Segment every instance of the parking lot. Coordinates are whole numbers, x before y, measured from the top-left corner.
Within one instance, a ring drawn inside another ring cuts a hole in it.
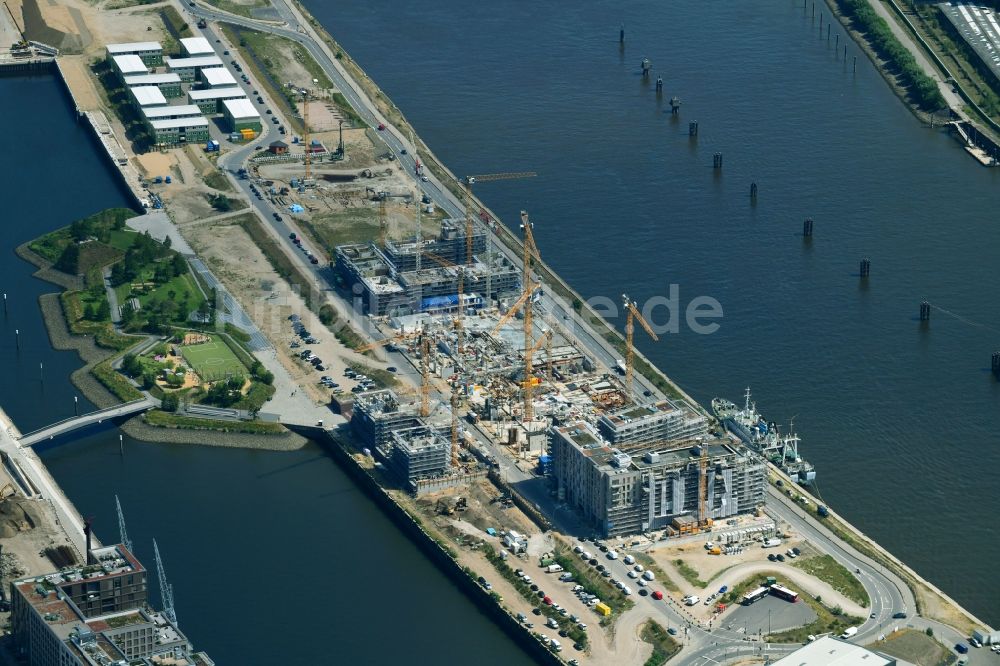
[[[817,618],[816,613],[803,601],[792,603],[769,595],[749,606],[741,606],[732,611],[725,619],[724,626],[734,631],[744,632],[750,635],[774,633],[788,629],[804,626]]]

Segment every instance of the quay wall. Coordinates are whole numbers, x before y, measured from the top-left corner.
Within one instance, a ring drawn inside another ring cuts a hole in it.
[[[418,547],[433,562],[475,603],[478,608],[492,620],[541,665],[563,666],[563,661],[539,642],[501,605],[493,600],[489,593],[464,571],[457,561],[418,524],[378,483],[350,454],[349,445],[336,433],[315,428],[304,429],[292,427],[295,431],[314,438],[338,463],[363,490]]]
[[[109,163],[120,177],[120,184],[128,195],[137,211],[145,211],[148,205],[148,196],[142,185],[142,177],[133,165],[127,152],[104,111],[82,111],[61,67],[60,60],[56,57],[50,71],[56,75],[68,97],[78,123],[85,122],[91,131],[91,135],[102,154],[106,156]]]

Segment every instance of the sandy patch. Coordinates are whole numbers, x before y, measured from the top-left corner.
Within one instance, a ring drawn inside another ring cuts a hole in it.
[[[140,169],[146,177],[154,177],[158,175],[163,176],[171,173],[172,168],[177,164],[177,160],[173,152],[166,152],[162,153],[154,152],[151,152],[135,156],[135,161]]]

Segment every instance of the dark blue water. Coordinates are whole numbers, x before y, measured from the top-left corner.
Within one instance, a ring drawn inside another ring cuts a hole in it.
[[[795,1],[668,3],[602,0],[574,5],[512,1],[375,3],[346,0],[305,3],[399,107],[438,156],[458,175],[535,170],[536,179],[482,184],[476,191],[508,224],[527,208],[542,256],[583,295],[617,300],[624,290],[641,303],[677,283],[682,305],[699,296],[715,297],[725,310],[718,333],[698,336],[685,328],[655,344],[638,333],[638,347],[705,405],[716,394],[739,400],[748,384],[768,419],[796,425],[805,455],[819,469],[818,490],[841,513],[987,622],[1000,623],[996,602],[1000,587],[991,558],[1000,545],[994,522],[1000,463],[1000,387],[988,373],[991,352],[1000,348],[1000,311],[995,306],[1000,274],[995,256],[1000,240],[996,216],[1000,171],[981,168],[942,132],[920,126],[852,43],[845,63],[819,26]],[[935,305],[929,328],[915,321],[922,299]],[[800,235],[804,217],[815,218],[815,238],[806,244]],[[862,257],[872,258],[872,277],[862,285],[857,266]],[[638,73],[642,57],[652,59],[655,78],[645,82]],[[679,117],[670,117],[667,101],[675,94],[683,100]],[[658,101],[652,83],[662,75],[666,94]],[[752,180],[761,188],[756,206],[747,197]],[[688,121],[699,121],[698,140],[688,139]],[[723,152],[722,173],[712,171],[714,152]],[[626,23],[626,47],[617,45],[619,23]]]
[[[473,652],[482,665],[523,664],[529,660],[469,599],[457,590],[318,447],[310,446],[293,454],[140,443],[126,437],[124,458],[119,453],[118,430],[107,428],[40,452],[50,471],[83,515],[94,516],[96,533],[105,543],[118,539],[114,494],[120,497],[138,557],[155,572],[151,540],[157,540],[174,593],[180,625],[192,641],[221,664],[399,664],[413,661],[455,663]],[[36,298],[57,288],[32,278],[33,268],[12,254],[18,244],[105,207],[129,205],[115,177],[97,153],[84,127],[76,125],[55,78],[0,78],[0,125],[9,128],[6,159],[0,162],[4,196],[4,261],[0,263],[0,290],[8,293],[8,312],[2,323],[0,404],[23,432],[72,415],[74,390],[67,376],[81,365],[75,352],[51,351]],[[21,350],[16,349],[14,328],[21,330]],[[81,398],[81,412],[92,407]]]

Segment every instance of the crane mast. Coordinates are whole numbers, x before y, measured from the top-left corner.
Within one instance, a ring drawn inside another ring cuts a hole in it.
[[[631,401],[633,394],[634,328],[634,322],[638,321],[643,328],[654,341],[660,340],[639,310],[636,303],[623,293],[623,304],[627,314],[625,330],[626,334],[626,373],[625,386],[627,393],[627,398]]]

